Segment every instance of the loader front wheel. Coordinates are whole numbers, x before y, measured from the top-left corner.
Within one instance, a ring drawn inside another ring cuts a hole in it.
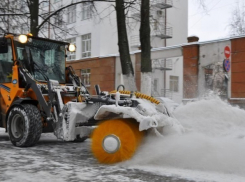
[[[143,132],[139,132],[139,126],[138,122],[132,119],[114,119],[110,120],[104,121],[98,125],[98,127],[94,131],[92,135],[92,146],[91,144],[93,155],[97,158],[100,163],[109,164],[120,162],[130,159],[134,154],[143,137]]]
[[[40,112],[36,106],[29,104],[24,104],[22,105],[16,106],[12,108],[9,114],[7,123],[7,127],[10,140],[14,146],[21,147],[29,147],[34,145],[39,141],[42,131],[42,124]]]

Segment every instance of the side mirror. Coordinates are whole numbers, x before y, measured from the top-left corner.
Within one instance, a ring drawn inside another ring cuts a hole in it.
[[[8,46],[7,39],[5,37],[1,37],[3,38],[0,38],[0,53],[8,53]]]

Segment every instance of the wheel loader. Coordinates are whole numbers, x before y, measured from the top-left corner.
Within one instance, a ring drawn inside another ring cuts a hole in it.
[[[66,67],[66,57],[69,52],[75,51],[75,46],[69,43],[35,37],[30,34],[24,35],[19,35],[10,33],[3,35],[0,39],[0,108],[1,113],[0,122],[0,127],[5,128],[13,145],[19,147],[29,147],[35,145],[39,140],[42,133],[53,132],[58,139],[65,141],[82,141],[87,138],[91,138],[91,146],[92,152],[99,162],[108,164],[123,161],[131,158],[135,152],[146,132],[151,130],[160,135],[163,127],[173,125],[172,117],[167,106],[154,98],[137,92],[126,91],[122,84],[115,91],[107,92],[102,92],[97,84],[95,87],[96,95],[91,95],[74,71],[72,67]]]

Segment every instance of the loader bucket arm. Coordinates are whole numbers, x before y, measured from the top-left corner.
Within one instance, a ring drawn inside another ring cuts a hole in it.
[[[40,105],[44,111],[47,117],[47,119],[51,119],[51,112],[52,102],[49,102],[47,103],[42,94],[36,83],[36,82],[29,72],[27,70],[20,67],[19,68],[20,73],[24,78],[24,79],[26,82],[26,86],[24,91],[28,91],[30,87],[31,88],[32,88],[36,95],[38,101]],[[51,94],[52,94],[50,88],[49,90],[49,99]],[[48,83],[49,85],[49,82]]]

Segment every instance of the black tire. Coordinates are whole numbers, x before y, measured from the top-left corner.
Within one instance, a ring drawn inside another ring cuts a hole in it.
[[[21,147],[29,147],[35,145],[39,140],[42,133],[42,124],[40,112],[36,106],[29,104],[24,104],[22,105],[16,106],[12,108],[9,114],[7,123],[7,127],[10,140],[14,146]]]

